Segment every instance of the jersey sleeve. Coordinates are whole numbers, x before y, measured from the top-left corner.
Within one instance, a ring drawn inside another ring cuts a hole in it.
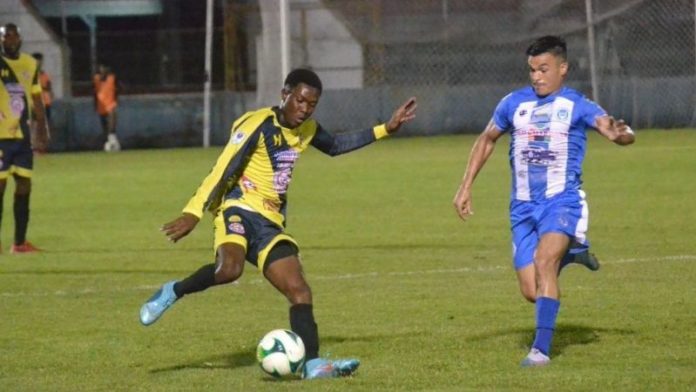
[[[218,158],[216,163],[200,185],[183,210],[184,213],[189,213],[201,218],[205,210],[211,210],[218,207],[221,202],[228,185],[235,180],[243,168],[248,156],[253,152],[258,142],[260,132],[258,129],[246,130],[240,128],[233,132],[228,143],[221,154]]]
[[[510,119],[509,113],[509,109],[510,95],[506,95],[498,104],[494,112],[492,119],[497,128],[503,132],[508,131],[512,125]]]
[[[595,128],[596,124],[595,123],[596,119],[607,114],[605,110],[601,106],[595,102],[587,98],[583,98],[581,102],[581,120],[586,128]]]
[[[317,131],[310,144],[327,155],[334,156],[346,153],[358,149],[374,142],[375,141],[388,136],[386,125],[382,124],[369,129],[358,131],[334,135],[325,130],[317,123]]]

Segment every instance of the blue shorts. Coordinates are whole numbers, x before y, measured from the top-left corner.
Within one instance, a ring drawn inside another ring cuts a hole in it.
[[[224,243],[234,243],[243,247],[246,252],[246,260],[262,271],[270,250],[278,243],[282,241],[287,241],[299,248],[298,244],[291,236],[284,232],[284,229],[256,212],[233,206],[218,212],[214,219],[215,234],[214,251]]]
[[[0,180],[8,178],[10,174],[15,174],[22,177],[30,178],[33,170],[33,153],[30,142],[24,139],[0,139]]]
[[[513,200],[510,205],[510,215],[513,249],[513,262],[516,270],[523,268],[534,261],[534,255],[540,239],[544,234],[553,232],[567,234],[571,239],[571,253],[577,253],[589,248],[589,242],[586,236],[588,225],[589,211],[584,192],[580,190],[567,190],[542,202]]]

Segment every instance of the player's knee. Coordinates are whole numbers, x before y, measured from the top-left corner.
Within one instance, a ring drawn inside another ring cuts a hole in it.
[[[559,260],[556,260],[555,258],[542,255],[537,255],[534,262],[537,273],[539,276],[543,276],[547,274],[551,274],[555,275],[558,269]]]
[[[216,282],[221,283],[228,283],[232,282],[236,280],[241,276],[243,271],[243,267],[234,263],[224,263],[218,267],[215,274],[216,276]]]
[[[302,279],[299,279],[288,282],[285,294],[291,304],[312,303],[312,297],[311,290],[308,284]]]
[[[244,261],[239,259],[233,252],[226,251],[225,249],[219,249],[218,255],[217,266],[215,274],[216,282],[219,283],[229,283],[238,279],[243,274]]]
[[[535,303],[536,302],[537,292],[536,294],[536,289],[522,288],[521,289],[521,293],[524,298],[529,302],[531,303]]]
[[[26,195],[30,194],[31,190],[31,184],[30,180],[17,177],[15,192],[16,195]]]
[[[525,284],[520,284],[520,291],[523,297],[528,301],[532,303],[536,302],[537,293],[537,289],[535,284],[529,283],[523,283]]]

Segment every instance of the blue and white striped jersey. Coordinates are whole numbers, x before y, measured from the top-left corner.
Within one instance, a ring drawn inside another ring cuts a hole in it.
[[[504,132],[510,132],[511,138],[509,156],[512,173],[512,199],[530,201],[542,201],[569,189],[580,189],[581,183],[582,165],[586,148],[586,129],[594,127],[596,117],[607,114],[601,107],[572,88],[562,87],[558,92],[542,98],[538,97],[530,85],[511,93],[501,100],[494,113],[493,120],[497,128]]]

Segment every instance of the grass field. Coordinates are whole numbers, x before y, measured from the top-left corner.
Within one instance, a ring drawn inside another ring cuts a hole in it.
[[[511,265],[507,208],[509,193],[507,138],[503,139],[474,187],[474,217],[465,223],[456,218],[451,202],[475,136],[456,136],[389,140],[333,160],[312,149],[299,162],[290,192],[288,231],[299,241],[308,278],[313,289],[323,354],[333,357],[355,356],[363,360],[358,374],[348,380],[276,381],[264,376],[255,361],[255,344],[267,330],[288,327],[286,303],[250,264],[238,284],[219,287],[183,299],[155,325],[145,328],[138,323],[138,308],[164,280],[183,277],[211,259],[212,225],[208,216],[186,240],[171,246],[157,228],[177,215],[217,157],[220,148],[45,155],[37,159],[29,238],[47,251],[36,255],[13,256],[7,253],[13,235],[10,195],[6,195],[0,264],[0,391],[227,391],[340,390],[373,391],[552,390],[693,390],[696,385],[696,252],[694,241],[696,214],[696,131],[643,131],[634,146],[622,149],[591,134],[585,168],[585,187],[590,205],[590,238],[604,265],[596,274],[572,265],[560,276],[563,296],[551,367],[536,369],[519,369],[534,332],[534,307],[521,299]]]

